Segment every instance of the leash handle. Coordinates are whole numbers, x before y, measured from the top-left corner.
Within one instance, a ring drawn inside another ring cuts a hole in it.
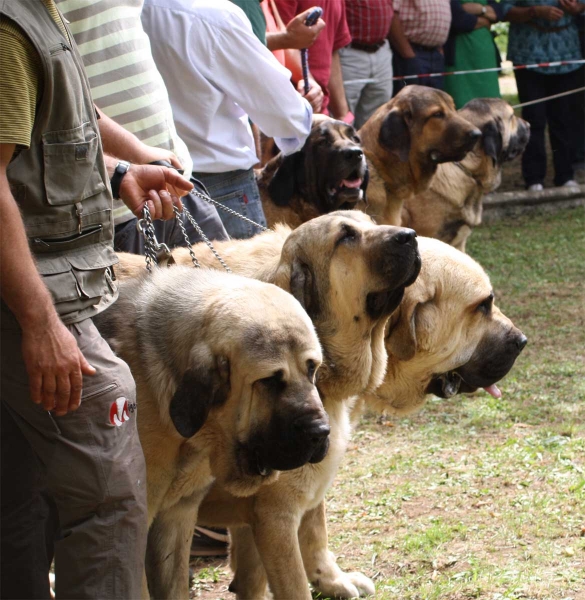
[[[308,77],[308,50],[309,49],[305,48],[301,50],[301,55],[302,71],[304,82],[304,91],[306,95],[309,92],[310,88]],[[315,7],[307,16],[304,23],[306,26],[310,26],[314,25],[323,14],[323,10],[319,7]]]

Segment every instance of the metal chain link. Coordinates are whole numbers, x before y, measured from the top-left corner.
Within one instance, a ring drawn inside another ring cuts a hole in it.
[[[152,217],[148,208],[145,203],[143,210],[143,219],[138,222],[138,229],[145,237],[145,251],[146,269],[150,274],[152,271],[152,264],[158,264],[157,251],[161,248],[166,248],[166,244],[159,244],[156,238]],[[211,204],[238,218],[247,222],[262,231],[266,231],[269,229],[257,223],[204,194],[194,188],[191,193]],[[183,206],[183,212],[192,225],[216,258],[227,272],[233,272],[221,257],[196,221],[186,208]],[[173,210],[189,251],[194,267],[200,268],[200,264],[194,252],[179,211],[174,205]]]
[[[178,209],[174,204],[173,209],[175,216],[184,238],[192,260],[194,267],[199,268],[200,265],[196,257],[184,225],[180,215],[181,214]]]
[[[231,270],[215,249],[211,242],[204,233],[200,226],[189,212],[184,206],[183,211],[187,218],[191,223],[196,230],[199,235],[204,241],[216,258],[228,273],[232,272]],[[180,222],[180,220],[178,209],[174,208],[176,217]],[[182,227],[182,228],[184,232],[184,228]],[[186,232],[185,235],[186,238]]]
[[[190,193],[194,194],[207,202],[212,204],[220,208],[226,212],[235,216],[251,224],[257,228],[263,231],[267,231],[269,229],[257,223],[235,211],[227,207],[221,203],[198,191],[194,189]]]
[[[145,203],[143,210],[143,219],[138,222],[138,228],[145,238],[145,251],[146,269],[150,274],[152,271],[152,265],[157,263],[156,246],[157,248],[158,243],[156,239],[152,218],[149,209]]]

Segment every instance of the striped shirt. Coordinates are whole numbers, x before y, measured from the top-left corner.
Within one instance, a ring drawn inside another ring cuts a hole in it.
[[[393,0],[394,11],[398,12],[404,33],[409,42],[432,48],[443,46],[448,38],[451,22],[451,15],[450,0]]]
[[[392,0],[350,0],[345,3],[347,24],[353,40],[365,44],[372,44],[381,42],[387,37],[390,27],[393,15],[393,4]]]
[[[68,21],[84,63],[95,104],[107,115],[148,145],[168,149],[175,153],[188,174],[193,170],[188,150],[176,133],[171,107],[165,85],[152,57],[149,39],[142,26],[140,17],[144,0],[56,0],[60,10]],[[114,216],[116,225],[132,218],[132,213],[119,200],[114,207]]]
[[[0,143],[17,145],[17,152],[19,147],[29,148],[35,117],[37,100],[41,97],[43,89],[43,67],[40,56],[25,32],[12,19],[2,18],[0,22]],[[53,0],[42,0],[42,3],[67,40],[69,37]]]

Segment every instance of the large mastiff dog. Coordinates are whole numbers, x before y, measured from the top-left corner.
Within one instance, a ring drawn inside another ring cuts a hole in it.
[[[421,266],[413,231],[405,229],[374,225],[369,217],[359,211],[335,212],[312,220],[292,231],[288,227],[280,227],[249,240],[219,243],[216,247],[233,271],[275,283],[298,298],[313,321],[323,347],[324,359],[317,377],[317,386],[330,420],[330,447],[327,457],[320,463],[283,473],[273,485],[264,486],[247,498],[237,497],[221,484],[215,485],[200,507],[199,519],[202,524],[231,526],[232,536],[232,563],[235,573],[233,588],[241,598],[262,598],[268,582],[275,599],[311,599],[304,568],[307,564],[318,573],[322,588],[346,597],[373,592],[373,583],[361,574],[344,574],[337,565],[329,552],[307,556],[301,553],[298,534],[301,521],[309,522],[321,514],[323,497],[333,478],[345,451],[349,433],[349,414],[355,395],[373,390],[382,382],[387,358],[384,346],[384,327],[389,316],[399,304],[406,288],[416,277]],[[121,255],[122,274],[127,276],[142,266],[139,258]],[[196,249],[199,260],[207,265],[218,264],[200,244]],[[180,262],[190,261],[187,251],[175,251],[175,258]]]
[[[301,151],[285,156],[279,154],[268,162],[260,172],[257,179],[265,215],[269,226],[279,223],[284,223],[294,228],[314,217],[340,209],[353,208],[358,201],[364,200],[368,179],[366,160],[355,129],[345,123],[318,115],[314,117],[313,127]]]
[[[471,152],[459,162],[440,164],[428,190],[405,200],[402,216],[402,225],[415,229],[420,235],[438,238],[463,251],[472,229],[481,223],[483,194],[494,191],[500,184],[503,164],[512,160],[523,152],[529,140],[530,126],[526,121],[515,116],[512,107],[504,100],[492,98],[472,100],[457,112],[481,131],[482,135]]]
[[[137,386],[139,434],[146,458],[149,535],[145,562],[150,594],[157,598],[188,598],[188,567],[190,543],[199,504],[214,480],[235,496],[247,496],[277,478],[278,472],[321,461],[328,451],[329,422],[313,380],[323,357],[312,323],[297,301],[276,286],[211,270],[173,267],[121,285],[120,300],[96,319],[101,330],[131,368]]]
[[[451,97],[444,92],[424,86],[408,85],[391,100],[379,108],[359,131],[368,163],[370,178],[366,203],[359,203],[358,207],[374,217],[378,223],[401,225],[402,206],[407,199],[426,190],[440,163],[462,160],[472,148],[481,134],[480,130],[456,111]]]

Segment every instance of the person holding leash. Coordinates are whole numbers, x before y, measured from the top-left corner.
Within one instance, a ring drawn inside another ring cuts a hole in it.
[[[122,198],[137,216],[147,204],[154,218],[171,218],[191,184],[174,170],[151,165],[124,165],[112,156],[103,157],[101,131],[104,145],[125,155],[125,130],[113,127],[102,131],[79,53],[68,28],[52,0],[1,0],[0,144],[1,374],[2,445],[1,466],[1,598],[50,598],[48,575],[54,549],[58,598],[140,598],[146,535],[145,463],[137,433],[135,385],[128,366],[116,356],[94,326],[92,318],[115,301],[117,295],[110,177],[115,197]]]

